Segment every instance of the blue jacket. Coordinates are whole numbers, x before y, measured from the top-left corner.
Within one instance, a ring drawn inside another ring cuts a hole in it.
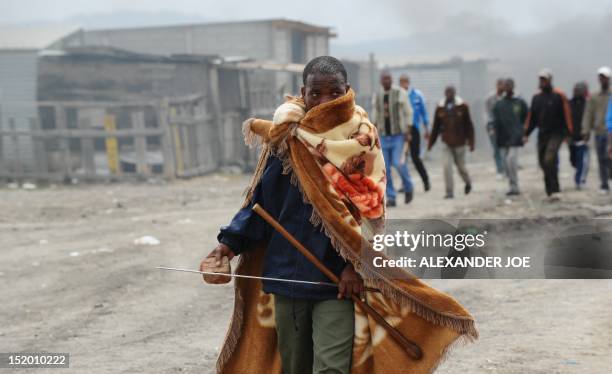
[[[312,212],[312,206],[305,203],[297,186],[291,184],[289,175],[283,174],[281,161],[275,157],[270,157],[261,180],[254,192],[252,202],[236,214],[229,225],[222,227],[218,236],[219,242],[227,245],[234,253],[239,254],[249,249],[258,241],[267,241],[268,243],[264,259],[263,276],[277,278],[323,282],[332,282],[296,249],[251,209],[254,204],[258,203],[287,230],[335,274],[339,276],[347,263],[340,257],[332,246],[329,238],[325,235],[320,226],[314,226],[309,222]],[[316,300],[336,299],[338,291],[336,288],[326,286],[268,281],[263,281],[263,292],[294,298]]]
[[[415,129],[419,130],[420,124],[422,123],[425,129],[429,126],[428,115],[426,108],[425,101],[423,94],[417,89],[411,88],[408,93],[408,97],[410,102],[413,109],[413,125]]]
[[[612,133],[612,97],[609,102],[607,111],[606,120],[607,128],[609,133]]]

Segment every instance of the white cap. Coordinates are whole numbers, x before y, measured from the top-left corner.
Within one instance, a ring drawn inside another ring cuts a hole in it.
[[[541,78],[545,78],[549,80],[552,79],[552,72],[549,68],[545,68],[540,71],[538,76]]]
[[[612,72],[610,68],[606,66],[605,66],[598,69],[598,75],[602,75],[608,78],[611,78]]]

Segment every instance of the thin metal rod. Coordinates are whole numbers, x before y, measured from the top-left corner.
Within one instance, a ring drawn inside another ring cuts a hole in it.
[[[262,280],[293,283],[310,284],[314,285],[318,285],[337,288],[336,284],[325,282],[320,282],[299,280],[295,280],[279,278],[253,276],[223,273],[207,272],[189,269],[185,269],[168,267],[162,267],[160,266],[155,269],[174,271],[193,273],[208,275],[221,276],[236,278],[241,278]]]

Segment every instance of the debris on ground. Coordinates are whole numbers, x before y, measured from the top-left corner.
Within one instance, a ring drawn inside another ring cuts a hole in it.
[[[134,245],[141,246],[156,246],[160,244],[161,243],[159,239],[155,238],[156,237],[146,235],[141,237],[134,240]]]

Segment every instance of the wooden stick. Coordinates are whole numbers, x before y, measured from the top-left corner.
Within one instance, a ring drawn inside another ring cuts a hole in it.
[[[287,240],[303,255],[311,262],[326,276],[336,284],[340,284],[340,279],[324,265],[305,247],[265,210],[259,204],[255,204],[252,209],[277,231]],[[386,322],[386,320],[370,306],[355,295],[352,296],[353,301],[387,331],[397,343],[405,349],[407,353],[417,360],[422,359],[422,350],[418,345],[405,337],[397,330]]]

